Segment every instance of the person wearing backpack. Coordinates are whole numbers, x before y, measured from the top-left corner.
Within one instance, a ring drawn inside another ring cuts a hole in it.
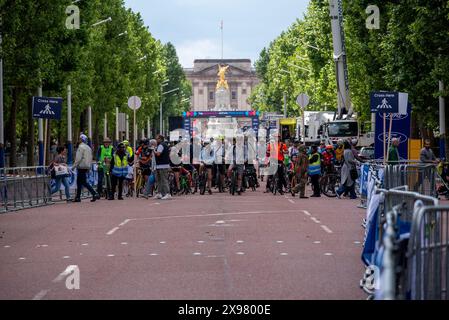
[[[73,200],[71,199],[69,183],[68,182],[69,173],[66,161],[66,148],[62,146],[56,148],[57,154],[51,165],[52,176],[55,181],[55,185],[52,187],[51,192],[52,195],[60,190],[62,183],[64,186],[64,188],[67,202],[72,202]]]

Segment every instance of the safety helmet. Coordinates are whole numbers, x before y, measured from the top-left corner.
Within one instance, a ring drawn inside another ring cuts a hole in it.
[[[330,150],[333,151],[334,149],[335,148],[331,145],[327,145],[329,146],[326,146],[326,150]]]

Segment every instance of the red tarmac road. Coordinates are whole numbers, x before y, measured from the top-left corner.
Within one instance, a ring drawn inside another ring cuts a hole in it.
[[[135,199],[111,202],[103,200],[92,204],[88,201],[78,204],[60,204],[8,214],[0,215],[0,299],[76,299],[235,300],[366,299],[358,285],[364,271],[360,258],[363,233],[361,222],[365,214],[363,210],[357,208],[357,201],[324,198],[307,200],[259,192],[249,192],[240,197],[223,194],[200,196],[176,197],[170,201]],[[67,267],[77,265],[80,272],[80,290],[70,290],[66,288]]]

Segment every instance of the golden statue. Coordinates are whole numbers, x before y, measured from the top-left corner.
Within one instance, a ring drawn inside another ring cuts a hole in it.
[[[230,66],[221,67],[219,64],[219,70],[218,75],[220,78],[217,84],[217,90],[221,88],[225,88],[225,89],[229,90],[229,87],[226,78],[226,73],[229,67]]]

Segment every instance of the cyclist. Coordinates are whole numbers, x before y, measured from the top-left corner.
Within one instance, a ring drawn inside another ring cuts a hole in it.
[[[215,154],[214,150],[211,145],[210,140],[206,140],[201,151],[200,158],[201,165],[200,166],[200,175],[203,174],[204,170],[207,170],[207,189],[209,194],[211,195],[212,193],[211,184],[212,186],[212,171],[215,159]]]
[[[238,175],[237,182],[237,191],[238,195],[241,195],[242,187],[242,183],[244,171],[244,164],[240,164],[241,161],[238,161],[237,158],[241,159],[240,158],[245,158],[245,156],[239,155],[237,153],[237,139],[235,138],[233,139],[232,154],[232,164],[229,166],[228,171],[228,178],[231,178],[232,174],[233,171],[236,170]],[[244,163],[244,159],[243,160]]]
[[[223,136],[219,139],[214,141],[213,146],[215,154],[215,162],[216,170],[219,176],[220,182],[223,190],[219,190],[220,192],[224,190],[225,184],[225,175],[226,171],[225,156],[225,141]]]
[[[105,158],[107,158],[112,159],[114,151],[114,149],[111,144],[112,143],[111,139],[107,138],[105,138],[97,153],[98,165],[98,180],[97,193],[101,196],[103,193],[103,178],[106,172],[105,168],[104,167]]]
[[[129,146],[129,141],[125,140],[121,143],[123,143],[125,147],[125,151],[127,156],[127,160],[130,166],[132,166],[134,161],[134,153],[132,147]]]
[[[175,180],[176,189],[174,192],[176,195],[180,190],[180,175],[182,164],[182,162],[174,163],[172,162],[172,158],[176,157],[177,156],[180,160],[182,157],[182,149],[178,147],[182,146],[179,144],[181,143],[175,143],[172,147],[170,151],[171,153],[170,159],[170,163],[171,169],[174,174]]]
[[[344,142],[341,138],[339,141],[338,139],[337,147],[335,151],[335,156],[337,166],[338,165],[342,165],[343,163],[344,146]]]
[[[277,155],[275,154],[275,150],[271,151],[273,143],[270,143],[267,148],[267,158],[269,162],[270,157],[277,158],[278,164],[278,168],[277,173],[279,178],[278,181],[278,188],[281,195],[283,194],[283,187],[287,188],[287,184],[285,180],[284,167],[284,162],[285,156],[288,152],[287,146],[280,140],[280,135],[278,135],[279,142],[277,148]],[[267,178],[266,193],[270,192],[269,189],[271,183],[272,175]]]
[[[258,188],[260,187],[258,180],[257,169],[256,169],[257,157],[256,157],[257,153],[254,146],[248,143],[248,137],[245,137],[244,151],[245,163],[245,169],[244,171],[247,178],[251,178],[251,176],[255,184],[255,187]],[[256,159],[249,159],[249,148],[251,148],[252,153],[256,158]]]
[[[325,151],[322,154],[322,173],[333,173],[334,171],[334,164],[335,162],[334,147],[330,145],[328,146],[327,146]]]

